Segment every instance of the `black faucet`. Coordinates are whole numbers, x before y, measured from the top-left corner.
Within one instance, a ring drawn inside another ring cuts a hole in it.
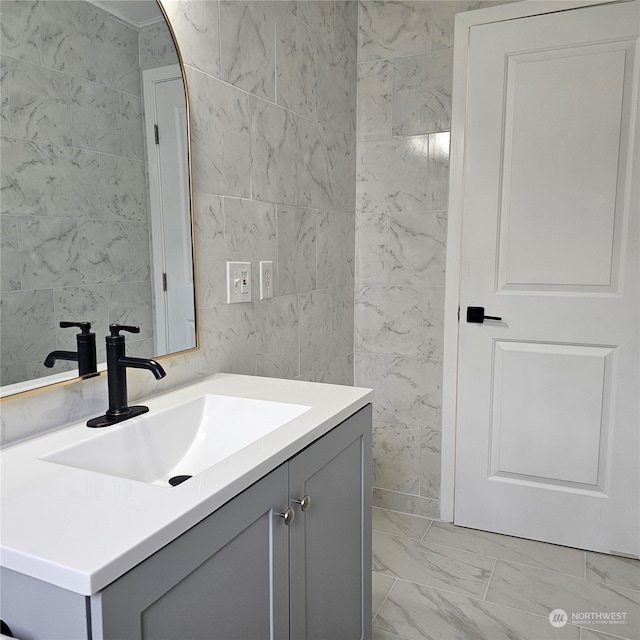
[[[87,427],[102,427],[109,426],[147,412],[149,407],[143,406],[128,406],[126,368],[132,368],[147,369],[153,373],[156,379],[160,379],[166,376],[166,371],[155,360],[125,356],[125,338],[118,332],[125,331],[133,333],[139,333],[140,327],[112,324],[109,325],[110,335],[106,337],[106,351],[108,386],[109,408],[104,415],[87,421]]]
[[[77,352],[59,350],[55,350],[48,354],[43,365],[49,368],[53,367],[57,360],[78,361],[78,366],[79,376],[85,378],[97,375],[96,341],[95,334],[90,332],[91,326],[90,322],[73,322],[61,321],[60,328],[79,327],[82,332],[76,335],[77,347]]]

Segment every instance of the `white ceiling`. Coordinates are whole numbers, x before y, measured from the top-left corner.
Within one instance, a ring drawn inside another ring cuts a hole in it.
[[[163,17],[156,0],[88,0],[93,4],[124,20],[129,23],[138,28],[154,23]]]

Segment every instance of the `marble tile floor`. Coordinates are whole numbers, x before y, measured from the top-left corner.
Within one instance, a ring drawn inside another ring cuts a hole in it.
[[[617,638],[640,640],[640,561],[632,560],[454,526],[450,524],[392,511],[373,508],[373,640],[611,640]],[[550,613],[558,608],[564,611],[567,621],[564,626],[562,617],[554,616],[555,627],[550,621]]]

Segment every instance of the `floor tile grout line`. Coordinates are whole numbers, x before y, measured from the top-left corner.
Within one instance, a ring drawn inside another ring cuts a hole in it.
[[[587,574],[587,553],[585,550],[584,554],[584,558],[583,577],[586,579],[588,579]]]
[[[378,572],[373,572],[395,579],[394,585],[400,582],[411,584],[416,586],[434,590],[460,597],[464,597],[508,610],[514,612],[528,615],[545,620],[549,618],[546,615],[516,608],[511,606],[482,599],[480,597],[440,588],[416,582],[395,576],[387,576]],[[575,624],[569,622],[569,625],[582,630],[593,631],[593,629]],[[613,640],[630,640],[622,636],[611,636]],[[602,630],[598,630],[597,633],[602,633],[606,635]],[[387,594],[386,601],[389,594]],[[379,608],[376,615],[380,610]]]
[[[400,636],[396,634],[385,629],[383,629],[379,627],[373,626],[372,630],[375,631],[383,631],[389,637],[393,640],[397,639],[398,640],[412,640],[405,637],[407,636]]]
[[[400,533],[392,533],[378,529],[372,530],[385,535],[406,538],[418,542],[472,554],[493,560],[499,560],[513,564],[540,570],[580,580],[584,580],[591,583],[598,584],[611,589],[623,589],[636,593],[640,593],[640,589],[637,589],[620,584],[601,581],[592,579],[587,576],[587,551],[583,549],[578,549],[574,547],[567,547],[565,548],[581,552],[584,559],[582,575],[577,575],[574,573],[569,573],[548,567],[505,558],[463,548],[459,546],[453,546],[427,540],[426,537],[434,522],[438,522],[429,518],[423,518],[431,521],[421,538],[416,538]],[[402,514],[411,516],[418,518],[423,516],[413,516],[413,514]],[[400,510],[393,513],[402,513]]]
[[[444,522],[447,524],[445,520],[440,520],[440,518],[435,518],[431,516],[422,516],[415,513],[409,513],[406,511],[400,511],[397,509],[389,509],[386,507],[379,507],[375,504],[370,507],[373,509],[379,509],[382,511],[391,511],[391,513],[398,513],[404,516],[411,516],[415,518],[421,518],[424,520],[433,520],[437,522]],[[396,423],[385,422],[382,420],[378,420],[374,422],[382,422],[385,424],[394,424]],[[413,496],[414,494],[410,493],[406,493],[407,496]],[[386,355],[384,354],[374,353],[373,355]],[[425,498],[425,500],[432,500],[432,498]],[[378,215],[377,213],[373,213],[370,215]],[[307,209],[311,209],[314,207],[307,207]],[[438,287],[427,287],[432,289]],[[416,285],[405,285],[408,286],[418,286]],[[393,285],[396,286],[404,286],[402,285]],[[363,285],[367,283],[359,283]],[[370,352],[362,352],[366,354]],[[430,211],[427,213],[434,213]],[[338,213],[344,213],[343,211]],[[377,284],[372,286],[378,286]],[[437,503],[437,500],[433,501]]]
[[[633,640],[631,637],[625,636],[614,635],[600,629],[595,630],[591,627],[580,626],[578,625],[572,625],[578,627],[580,631],[580,636],[581,640],[585,631],[601,635],[603,639],[620,640]]]
[[[405,636],[401,636],[395,633],[381,627],[378,627],[374,624],[372,627],[372,631],[381,631],[388,635],[386,636],[394,640],[416,640]],[[427,640],[422,634],[421,640]]]
[[[404,516],[408,516],[425,520],[430,520],[431,522],[436,521],[441,521],[436,518],[409,513],[397,510],[380,507],[373,505],[371,510],[376,509],[383,511],[387,511]]]
[[[507,605],[489,600],[485,600],[488,593],[488,587],[484,596],[483,601],[497,606],[504,607],[511,610],[521,612],[540,617],[545,618],[548,616],[520,609]],[[600,629],[594,630],[593,628],[581,626],[579,623],[570,623],[570,625],[580,629],[580,635],[582,638],[582,629],[596,633],[601,633],[605,635],[611,635]],[[563,574],[559,572],[551,571],[552,573],[556,573],[560,575],[568,575],[573,578],[574,578],[595,584],[599,584],[603,586],[612,586],[599,582],[585,579],[578,576],[574,576],[569,574]],[[616,640],[631,640],[630,636],[618,636],[612,635],[611,637]],[[634,592],[634,590],[623,587],[619,587],[619,588],[628,590]],[[493,571],[490,579],[493,577]],[[512,563],[516,565],[520,563]],[[498,561],[496,560],[496,566]],[[529,566],[528,564],[523,566]],[[613,585],[615,589],[617,587]],[[634,593],[640,593],[639,591]],[[621,595],[620,593],[615,595]],[[510,562],[508,561],[503,561],[504,562]]]
[[[392,532],[381,529],[372,524],[372,531],[389,535],[396,535],[400,537],[404,537],[419,541],[421,541],[424,536],[431,526],[434,520],[420,516],[415,516],[412,514],[405,514],[401,512],[391,512],[400,514],[404,516],[408,515],[412,517],[427,521],[428,523],[425,530],[422,534],[419,534],[419,537],[415,536],[409,535],[403,532]],[[381,509],[379,510],[388,511]],[[424,526],[424,523],[421,525]]]
[[[460,548],[426,540],[424,538],[420,539],[412,538],[400,534],[396,534],[383,531],[375,530],[378,533],[389,536],[406,538],[417,542],[444,548],[496,561],[500,561],[523,566],[535,569],[582,580],[587,580],[581,576],[563,572],[553,569],[502,558],[487,554]],[[607,586],[612,586],[616,588],[622,588],[632,591],[636,590],[620,586],[607,584],[589,580],[589,582],[593,582]]]
[[[430,524],[429,528],[423,537],[421,541],[428,543],[479,555],[485,556],[485,557],[504,561],[540,569],[551,571],[564,575],[586,579],[586,564],[583,570],[583,574],[582,576],[557,570],[543,566],[528,563],[515,560],[511,560],[503,557],[492,555],[478,551],[470,551],[469,549],[458,546],[453,546],[424,539],[431,526]],[[584,554],[585,561],[586,563],[586,551],[572,547],[562,547],[572,550],[578,551]],[[622,585],[611,585],[614,586],[619,586],[622,588],[629,588]],[[551,545],[549,546],[557,547],[561,545]],[[549,543],[541,543],[542,544],[551,544]],[[495,534],[499,536],[503,534]],[[503,545],[507,549],[509,548]],[[593,582],[598,582],[594,580]],[[632,590],[636,589],[630,588]]]
[[[384,573],[378,572],[373,572],[396,580],[396,583],[399,582],[407,583],[426,588],[444,592],[452,595],[466,597],[476,600],[482,600],[479,596],[470,595],[465,593],[460,593],[460,592],[433,586],[427,584],[406,579],[398,576],[393,575],[388,575]]]
[[[372,620],[374,620],[387,600],[392,590],[397,583],[398,582],[398,578],[390,576],[386,576],[388,577],[392,577],[394,580],[393,584],[391,585],[381,603],[375,613],[372,617]],[[384,574],[378,574],[381,575],[386,575]]]
[[[433,520],[428,524],[427,528],[422,536],[420,540],[421,542],[424,541],[425,537],[433,524]]]
[[[373,527],[371,532],[379,533],[399,537],[406,538],[420,542],[422,541],[422,537],[417,537],[407,534],[400,532],[395,532],[391,533],[391,532],[380,529]]]
[[[609,584],[586,578],[583,576],[556,570],[545,566],[537,565],[515,560],[512,560],[476,551],[472,551],[463,548],[430,541],[425,539],[426,533],[420,541],[425,543],[471,554],[484,557],[489,559],[498,560],[528,567],[575,578],[585,580],[606,586],[627,589],[631,591],[640,591],[621,585]],[[395,534],[386,534],[390,536]]]
[[[498,558],[498,560],[512,564],[528,567],[534,569],[572,578],[601,586],[613,590],[621,589],[624,591],[628,591],[636,594],[640,594],[640,589],[635,589],[621,585],[608,583],[603,582],[584,577],[566,573],[543,567],[539,567],[520,562]],[[485,556],[489,558],[493,556]]]
[[[635,585],[630,587],[616,582],[613,582],[602,579],[593,578],[589,577],[588,572],[589,559],[588,558],[589,553],[596,554],[600,552],[593,552],[585,550],[584,552],[585,556],[584,575],[584,579],[590,582],[613,588],[620,588],[629,590],[635,592],[640,593],[640,584],[636,589]],[[638,563],[637,569],[640,573],[640,561],[633,558],[628,558]],[[611,558],[617,558],[618,556],[607,554],[599,554]],[[596,569],[593,570],[594,575],[599,575]]]
[[[482,598],[482,601],[486,601],[486,598],[492,578],[497,564],[498,560],[496,559],[490,573],[489,579],[486,586],[485,591]]]
[[[532,542],[541,545],[558,549],[565,549],[571,551],[577,551],[583,553],[586,563],[587,554],[591,553],[596,554],[603,555],[607,557],[616,558],[618,557],[622,559],[633,560],[640,562],[640,558],[628,558],[624,556],[617,556],[614,554],[609,554],[602,552],[596,552],[585,549],[549,542],[507,534],[475,529],[459,525],[449,521],[442,520],[438,518],[431,518],[432,522],[440,523],[462,531],[474,533],[474,532],[487,533],[498,538],[503,538],[528,542]],[[381,507],[372,507],[387,510]],[[396,511],[396,513],[405,513]],[[410,516],[415,514],[406,514]],[[425,517],[423,516],[414,516],[417,517]]]

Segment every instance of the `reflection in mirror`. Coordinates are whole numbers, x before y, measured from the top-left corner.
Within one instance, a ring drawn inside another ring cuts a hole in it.
[[[2,396],[23,390],[25,381],[37,380],[26,389],[77,375],[77,362],[59,360],[52,369],[43,366],[46,355],[55,350],[76,351],[76,328],[60,328],[60,322],[90,322],[98,344],[98,362],[104,362],[104,340],[111,322],[140,326],[141,332],[128,342],[127,353],[150,358],[195,347],[196,337],[188,161],[187,111],[183,80],[172,36],[156,0],[2,0],[0,4],[1,102],[1,292],[0,357]]]

